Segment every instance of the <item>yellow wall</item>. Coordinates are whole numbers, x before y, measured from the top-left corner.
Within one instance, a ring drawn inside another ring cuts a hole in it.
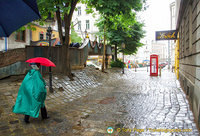
[[[39,35],[42,31],[44,35],[44,39],[46,39],[47,28],[45,28],[37,26],[32,26],[36,28],[36,30],[34,31],[32,31],[32,41],[36,41],[40,40]],[[56,31],[52,31],[52,39],[57,38],[59,38],[59,33]]]
[[[179,37],[177,41],[176,39],[176,43],[175,54],[175,72],[178,80],[179,78]]]

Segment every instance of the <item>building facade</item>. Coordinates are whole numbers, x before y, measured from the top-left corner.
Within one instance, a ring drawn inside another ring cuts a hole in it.
[[[151,54],[155,54],[159,56],[159,62],[161,63],[165,63],[167,60],[167,45],[164,43],[160,42],[156,42],[152,41],[151,46],[151,50],[152,48],[151,53]]]
[[[191,104],[191,107],[194,113],[195,120],[200,124],[200,13],[200,1],[198,0],[176,0],[177,14],[177,23],[176,27],[179,33],[179,79],[182,87],[188,96]]]
[[[48,40],[47,31],[48,27],[38,26],[40,25],[36,25],[32,27],[36,27],[34,28],[37,30],[31,31],[31,41],[47,40]],[[52,29],[52,38],[51,36],[52,40],[54,38],[59,38],[59,34],[58,31],[57,31],[54,29]]]
[[[36,29],[34,30],[26,29],[26,30],[18,32],[14,32],[8,37],[0,37],[0,51],[6,51],[11,49],[20,48],[25,48],[26,45],[30,45],[31,43],[31,41],[48,40],[47,31],[48,27],[38,26],[40,25],[34,25],[36,26],[32,26]],[[57,37],[59,40],[59,35],[58,31],[57,31],[53,29],[52,34],[52,39],[56,39]]]
[[[8,37],[0,37],[0,51],[6,51],[10,49],[21,48],[25,48],[26,45],[30,45],[30,43],[31,35],[30,37],[31,30],[27,29],[26,30],[18,32],[14,32]]]
[[[96,33],[100,31],[98,29],[95,25],[96,20],[99,18],[99,14],[96,11],[92,14],[87,14],[86,11],[87,8],[85,4],[78,3],[76,7],[77,9],[78,10],[73,13],[72,21],[74,26],[74,28],[76,33],[83,39],[85,38],[88,33],[88,35],[90,40],[93,41],[96,39],[99,43],[99,40],[96,34]]]
[[[170,28],[171,30],[175,30],[176,29],[175,14],[176,7],[175,6],[175,2],[176,1],[172,0],[170,6]],[[171,65],[173,68],[175,65],[175,48],[176,44],[175,40],[170,40],[170,51]]]

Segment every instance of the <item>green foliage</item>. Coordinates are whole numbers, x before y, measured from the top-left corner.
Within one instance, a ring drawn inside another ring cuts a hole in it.
[[[45,20],[48,16],[48,14],[50,11],[53,18],[54,16],[56,11],[59,10],[61,13],[61,19],[64,20],[64,15],[74,14],[72,12],[71,14],[73,7],[75,11],[76,10],[78,10],[75,7],[77,2],[79,2],[82,0],[37,0],[37,2],[40,13],[42,17],[43,18],[39,21]]]
[[[113,69],[113,67],[117,67],[121,68],[125,67],[125,65],[121,60],[117,59],[116,61],[112,61],[111,60],[110,65]]]
[[[51,17],[57,20],[58,26],[59,35],[61,40],[61,43],[64,45],[68,45],[69,41],[69,33],[71,28],[70,27],[71,22],[73,14],[76,9],[76,4],[82,0],[37,0],[38,6],[42,19],[40,19],[40,25],[45,24],[45,21],[48,17],[49,13],[51,13]],[[65,36],[62,29],[63,25],[65,25],[64,30],[65,32]],[[65,41],[62,40],[65,39]]]
[[[78,36],[79,35],[75,32],[73,26],[71,29],[71,34],[70,39],[71,37],[71,42],[75,43],[79,42],[77,43],[80,43],[82,42],[82,38]]]
[[[146,0],[84,0],[86,1],[84,2],[88,4],[88,8],[96,8],[97,11],[102,15],[107,18],[112,16],[112,17],[117,15],[130,13],[133,10],[138,11],[142,9],[143,3]]]
[[[118,46],[118,52],[120,52],[124,51],[124,52],[126,55],[133,54],[137,52],[137,48],[142,46],[143,44],[139,41],[144,37],[144,33],[146,33],[141,29],[143,28],[143,24],[138,22],[135,17],[135,15],[133,12],[132,14],[126,15],[120,15],[113,17],[111,17],[107,20],[105,25],[107,26],[106,29],[106,38],[109,42],[109,44]],[[100,30],[101,31],[97,34],[101,37],[102,37],[104,28],[105,18],[101,17],[96,24]],[[121,46],[122,43],[125,43],[126,47],[125,49],[122,49]]]
[[[110,1],[104,0],[85,0],[85,1],[90,9],[94,7],[101,14],[101,18],[98,20],[96,24],[100,31],[98,34],[99,37],[103,37],[104,33],[104,26],[106,26],[106,38],[109,44],[116,45],[118,46],[118,51],[121,52],[123,51],[126,54],[133,54],[137,52],[137,48],[143,45],[140,41],[141,38],[144,37],[144,31],[142,30],[143,24],[139,23],[136,18],[136,12],[142,10],[146,0],[108,0]],[[121,46],[122,42],[126,44],[126,48],[122,50]],[[88,10],[88,12],[92,13],[92,10]]]
[[[33,27],[36,25],[32,23],[29,23],[21,27],[17,30],[15,31],[18,32],[23,31],[27,29],[29,29],[33,31],[36,31],[36,27]]]

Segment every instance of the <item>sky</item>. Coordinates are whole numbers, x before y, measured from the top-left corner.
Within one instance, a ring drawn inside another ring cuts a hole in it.
[[[170,9],[169,7],[170,3],[174,0],[147,0],[147,5],[149,5],[147,9],[144,11],[138,14],[139,18],[145,25],[144,30],[146,31],[145,38],[144,37],[143,41],[147,40],[152,41],[150,40],[155,40],[155,31],[170,30]]]

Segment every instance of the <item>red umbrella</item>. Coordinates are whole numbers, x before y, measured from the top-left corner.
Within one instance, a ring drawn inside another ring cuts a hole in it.
[[[35,57],[37,58],[32,58],[27,60],[26,62],[31,63],[40,63],[40,65],[49,67],[52,66],[52,67],[56,67],[56,66],[53,62],[46,58],[40,57]]]

